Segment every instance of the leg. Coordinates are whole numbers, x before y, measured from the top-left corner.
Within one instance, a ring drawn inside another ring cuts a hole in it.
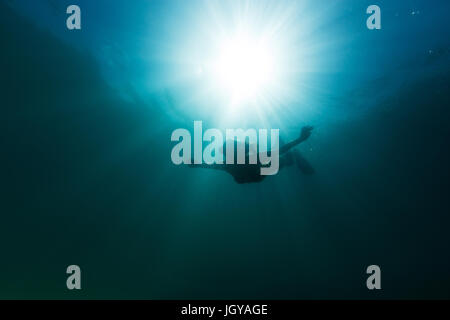
[[[279,154],[281,155],[287,152],[292,148],[296,146],[302,142],[308,139],[311,134],[311,132],[313,128],[312,126],[307,126],[303,127],[301,132],[300,137],[286,144],[281,147],[280,148]]]
[[[294,163],[294,157],[292,153],[291,152],[287,152],[289,153],[286,153],[282,156],[280,156],[279,161],[279,170],[280,170],[286,167],[292,166]]]
[[[310,164],[301,154],[298,150],[294,150],[294,155],[296,164],[299,169],[303,174],[308,175],[314,174],[315,172],[314,168],[310,165]]]

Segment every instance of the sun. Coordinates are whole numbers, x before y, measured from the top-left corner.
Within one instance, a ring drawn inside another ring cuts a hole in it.
[[[238,34],[228,39],[224,40],[219,47],[218,53],[213,65],[214,77],[219,87],[226,92],[235,105],[254,99],[268,89],[268,88],[275,79],[276,69],[276,62],[275,57],[269,43],[264,39],[256,37],[251,37],[245,34]]]
[[[205,116],[224,125],[228,123],[261,123],[267,125],[281,117],[281,113],[296,112],[306,106],[306,100],[314,84],[307,80],[318,70],[319,55],[315,54],[316,50],[322,50],[322,46],[311,34],[310,19],[303,19],[302,2],[291,4],[279,1],[269,4],[262,1],[245,1],[208,1],[208,6],[199,13],[193,13],[196,23],[178,38],[178,45],[174,47],[171,71],[167,73],[167,78],[180,94],[186,97],[183,104],[189,107],[189,112],[198,116]],[[170,58],[163,56],[163,62]]]

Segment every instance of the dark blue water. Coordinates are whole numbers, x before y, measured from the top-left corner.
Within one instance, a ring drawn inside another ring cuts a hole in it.
[[[449,1],[380,1],[382,30],[368,30],[366,25],[368,1],[192,1],[76,1],[82,11],[82,30],[67,31],[65,8],[74,1],[0,1],[1,139],[0,182],[0,298],[276,298],[449,298],[450,191],[449,112],[450,29],[447,20]],[[179,128],[193,129],[193,120],[202,120],[206,128],[278,128],[284,141],[296,138],[302,125],[314,125],[313,136],[298,148],[315,169],[315,175],[303,175],[294,167],[287,168],[257,184],[238,185],[225,172],[176,166],[170,160],[172,130]],[[281,70],[275,86],[259,93],[256,100],[231,109],[227,93],[218,89],[206,71],[218,39],[246,21],[275,42]],[[82,267],[83,291],[74,293],[65,289],[66,267],[72,263]],[[366,289],[366,268],[373,263],[382,269],[382,291],[373,292]]]

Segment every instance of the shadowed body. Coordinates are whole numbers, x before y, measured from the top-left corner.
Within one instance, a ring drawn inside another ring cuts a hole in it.
[[[219,164],[190,164],[191,167],[222,170],[230,174],[238,184],[249,183],[255,183],[263,181],[267,176],[261,174],[261,168],[266,166],[259,161],[260,157],[258,153],[258,160],[256,164],[250,164],[249,157],[250,149],[255,150],[257,149],[252,147],[247,143],[245,143],[245,164],[238,164],[236,160],[231,164]],[[304,157],[301,155],[299,151],[292,149],[309,138],[313,127],[309,126],[302,127],[300,137],[286,144],[282,145],[279,149],[279,170],[292,165],[296,164],[302,173],[307,174],[313,174],[314,170]],[[223,148],[224,152],[224,159],[226,156],[226,148]],[[238,142],[234,140],[235,146]]]

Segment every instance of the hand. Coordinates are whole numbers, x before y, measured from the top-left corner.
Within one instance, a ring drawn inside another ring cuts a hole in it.
[[[301,131],[300,138],[300,140],[304,141],[305,140],[309,138],[313,129],[313,127],[311,126],[304,126]]]

